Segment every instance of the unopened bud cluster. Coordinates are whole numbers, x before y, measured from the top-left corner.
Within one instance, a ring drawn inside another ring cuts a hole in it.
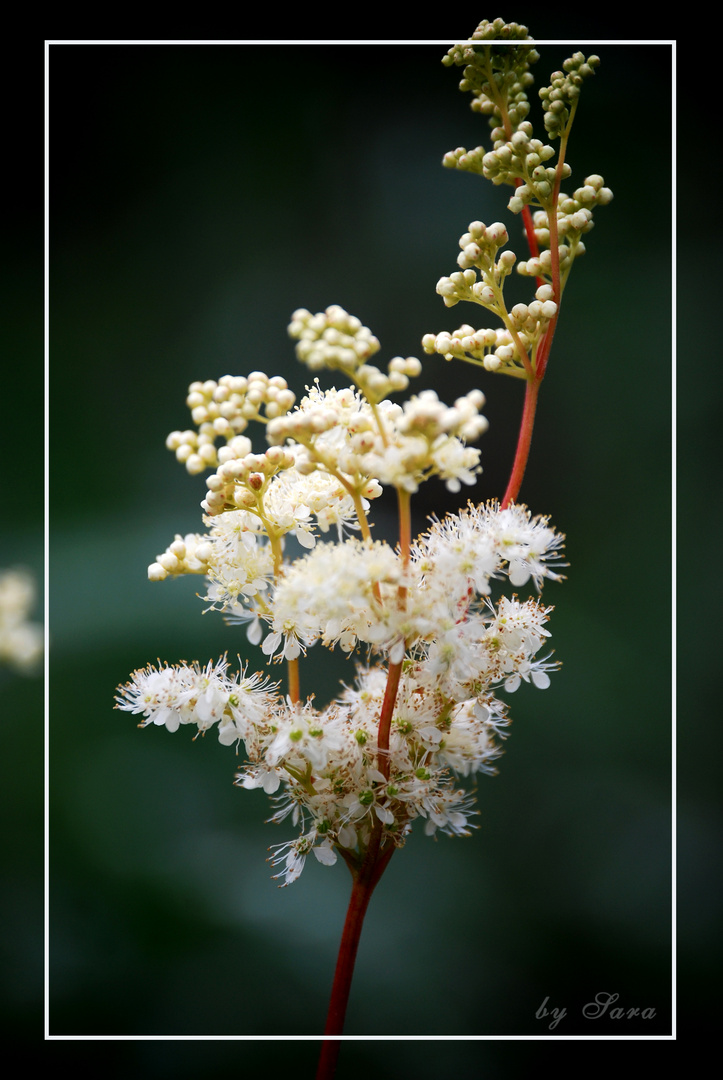
[[[243,509],[255,512],[259,510],[270,480],[282,470],[293,468],[295,460],[293,454],[281,447],[271,447],[262,454],[250,452],[226,459],[221,463],[216,471],[207,478],[207,495],[201,506],[211,516],[232,509]]]
[[[521,343],[527,355],[534,359],[535,349],[542,335],[557,312],[557,306],[551,298],[553,292],[550,284],[538,287],[535,300],[528,305],[522,303],[515,305],[507,315],[507,319],[516,337],[506,328],[476,330],[468,324],[464,324],[455,331],[424,335],[422,342],[425,353],[442,355],[448,361],[459,359],[479,363],[488,371],[526,377],[525,368],[516,343]]]
[[[195,534],[187,534],[183,536],[176,534],[173,542],[167,547],[165,551],[156,557],[156,561],[148,567],[148,578],[152,581],[158,581],[165,580],[169,575],[174,576],[189,574],[207,574],[209,570],[209,558],[210,552],[206,537]]]
[[[445,66],[463,67],[463,77],[459,85],[460,91],[473,93],[471,108],[490,118],[490,123],[494,128],[504,117],[515,129],[530,111],[527,92],[534,82],[529,67],[539,60],[539,54],[533,45],[503,45],[479,44],[496,39],[503,41],[530,40],[527,28],[516,23],[505,24],[499,18],[493,22],[483,21],[469,42],[455,44],[441,60]]]
[[[341,370],[358,387],[370,403],[376,404],[392,393],[407,390],[410,377],[417,377],[421,371],[419,359],[395,357],[389,364],[387,375],[367,361],[380,349],[379,341],[360,320],[337,305],[332,305],[323,312],[312,315],[307,309],[299,309],[294,312],[288,328],[289,336],[296,341],[296,357],[313,371],[328,370]]]
[[[248,440],[237,442],[237,437],[246,430],[250,421],[255,420],[264,422],[288,411],[294,405],[295,395],[289,389],[285,379],[277,376],[271,378],[263,372],[257,371],[247,376],[223,376],[218,382],[211,380],[191,383],[186,401],[198,430],[174,431],[167,438],[166,445],[193,476],[231,457],[236,457],[248,452],[250,445]],[[217,452],[215,444],[218,439],[225,439],[228,447]]]
[[[530,109],[527,92],[534,82],[528,66],[540,57],[530,46],[501,46],[464,44],[453,47],[443,59],[444,64],[466,64],[460,90],[473,92],[472,109],[489,117],[493,147],[488,153],[481,146],[469,151],[461,146],[443,157],[444,166],[481,174],[496,185],[505,183],[516,187],[515,197],[510,201],[509,208],[515,214],[532,202],[549,209],[557,185],[571,174],[566,162],[557,168],[551,163],[556,154],[554,148],[533,137],[532,125],[527,119]],[[600,63],[595,55],[586,60],[582,53],[576,53],[563,64],[564,72],[555,72],[549,85],[538,92],[545,108],[544,122],[550,139],[569,129],[573,104],[577,101],[582,83]],[[486,39],[496,34],[496,22],[485,26]],[[499,37],[507,28],[499,27]]]
[[[360,518],[387,485],[413,493],[425,481],[437,475],[452,492],[473,483],[479,470],[479,450],[467,446],[487,429],[487,420],[479,413],[485,398],[475,389],[449,407],[428,390],[400,405],[379,394],[403,387],[422,370],[418,358],[393,358],[387,376],[363,360],[379,348],[379,342],[357,318],[335,305],[315,316],[303,310],[294,313],[290,329],[306,361],[313,355],[313,367],[343,368],[357,386],[321,391],[317,380],[295,409],[294,396],[283,379],[257,371],[246,377],[230,377],[191,384],[187,401],[199,431],[173,432],[166,442],[191,474],[212,469],[206,480],[207,494],[201,505],[212,531],[206,535],[177,536],[147,569],[150,581],[189,573],[206,575],[212,584],[207,597],[215,605],[253,619],[268,614],[261,594],[273,572],[280,572],[283,538],[291,533],[306,550],[314,546],[317,535],[334,527],[340,532],[363,528]],[[268,448],[256,453],[246,430],[253,420],[265,425]],[[213,439],[225,435],[227,442],[216,450]],[[250,596],[261,609],[247,611]],[[222,520],[231,530],[213,525]]]
[[[585,253],[586,249],[581,237],[594,228],[593,207],[607,205],[613,198],[612,190],[604,186],[603,176],[594,174],[585,178],[583,187],[576,189],[572,197],[562,196],[558,202],[556,214],[558,242],[558,257],[561,274],[567,275],[574,259]],[[517,272],[525,276],[550,278],[552,270],[552,254],[549,249],[550,241],[549,218],[546,211],[539,211],[532,215],[536,238],[541,250],[540,255],[517,263]]]
[[[594,73],[600,62],[599,56],[593,55],[587,58],[579,51],[563,62],[563,71],[555,72],[551,77],[550,85],[540,89],[539,95],[545,109],[544,122],[547,132],[551,138],[559,137],[569,124],[571,108],[579,97],[583,81]]]
[[[537,371],[537,351],[552,321],[558,316],[560,300],[574,259],[586,251],[581,237],[593,228],[593,208],[611,202],[612,193],[598,174],[589,175],[571,198],[560,191],[560,184],[572,174],[567,161],[555,162],[555,148],[535,138],[528,114],[527,91],[533,82],[528,65],[539,57],[530,47],[470,43],[456,46],[443,58],[444,65],[466,65],[460,89],[474,93],[473,107],[491,119],[493,150],[457,148],[442,159],[445,166],[478,173],[496,185],[505,183],[516,187],[507,208],[518,215],[530,205],[541,208],[527,219],[527,228],[534,234],[538,252],[517,263],[517,273],[537,279],[538,288],[532,303],[518,303],[508,310],[503,295],[504,282],[517,260],[512,250],[499,251],[509,239],[504,224],[473,222],[459,241],[458,271],[437,281],[437,291],[447,308],[465,300],[483,306],[502,320],[502,328],[477,330],[465,323],[456,331],[424,335],[424,352],[481,364],[485,369],[528,378]],[[600,59],[575,53],[540,93],[546,109],[545,124],[550,138],[569,131],[582,84],[596,69]],[[478,41],[509,40],[518,36],[517,28],[497,21],[480,24]]]
[[[516,257],[513,252],[506,250],[497,258],[498,250],[510,240],[506,227],[498,221],[488,226],[476,220],[470,224],[467,231],[459,240],[461,251],[457,259],[461,270],[439,280],[436,289],[448,308],[463,300],[476,302],[502,316],[503,309],[501,287],[504,279],[515,265]],[[476,277],[479,271],[481,281]]]
[[[544,164],[555,156],[555,148],[532,137],[532,125],[527,121],[522,121],[511,138],[507,139],[505,128],[495,127],[492,133],[494,144],[492,151],[485,151],[482,146],[468,152],[463,146],[446,154],[442,163],[447,167],[478,173],[496,185],[506,184],[518,187],[515,194],[520,201],[514,204],[515,212],[519,212],[523,205],[535,199],[542,205],[547,205],[554,187],[556,168]],[[567,177],[570,172],[569,167],[563,166],[562,176]],[[514,209],[511,202],[509,208]]]
[[[474,31],[469,37],[469,42],[476,42],[493,40],[508,41],[522,40],[529,41],[535,40],[530,37],[528,27],[516,22],[505,23],[503,19],[497,18],[493,20],[482,20]],[[447,55],[451,57],[456,54],[456,50],[459,50],[465,63],[463,50],[468,47],[466,42],[453,47]],[[443,60],[445,64],[458,63],[455,59]]]
[[[457,262],[462,269],[438,281],[437,290],[448,308],[462,301],[474,302],[503,319],[503,328],[477,330],[466,324],[453,333],[427,334],[421,339],[425,353],[442,355],[447,360],[458,358],[480,363],[488,370],[523,376],[526,370],[520,349],[534,362],[534,350],[558,310],[552,287],[546,283],[537,289],[534,300],[530,304],[518,303],[508,313],[503,299],[503,282],[515,264],[516,258],[512,251],[498,251],[509,239],[505,226],[498,221],[488,226],[476,220],[458,242],[461,250]]]

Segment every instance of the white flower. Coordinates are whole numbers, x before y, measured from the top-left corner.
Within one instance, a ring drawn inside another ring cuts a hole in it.
[[[238,776],[237,783],[241,786],[250,790],[261,787],[268,795],[274,794],[278,789],[282,780],[282,774],[281,770],[274,767],[259,766],[255,768],[249,769]]]
[[[310,833],[303,835],[296,840],[275,846],[276,854],[269,859],[273,867],[284,863],[284,869],[274,876],[276,879],[283,877],[282,887],[290,884],[297,880],[303,870],[307,856],[312,851],[319,862],[328,866],[334,865],[338,859],[330,840],[324,840],[316,846],[317,834],[313,829]]]
[[[502,511],[494,502],[469,511],[479,520],[480,527],[488,529],[500,557],[507,561],[510,583],[521,588],[531,577],[539,591],[544,576],[558,581],[561,577],[554,568],[563,565],[561,551],[565,538],[550,527],[548,518],[540,516],[532,518],[530,511],[523,505],[511,505]]]
[[[549,684],[548,671],[556,669],[559,664],[535,659],[535,655],[550,635],[544,624],[551,609],[543,607],[533,599],[521,604],[518,600],[502,597],[493,620],[489,624],[484,642],[490,664],[490,682],[504,681],[506,690],[513,692],[518,688],[521,679],[532,682],[539,688],[546,688]]]
[[[30,622],[29,617],[36,600],[36,590],[34,580],[28,571],[19,568],[0,572],[0,662],[6,662],[23,674],[31,674],[38,668],[43,652],[44,637],[42,625]]]
[[[337,860],[337,856],[331,841],[327,840],[312,849],[315,856],[320,863],[327,866],[331,866],[335,864]]]
[[[457,605],[469,596],[470,586],[480,597],[490,593],[490,580],[499,573],[500,561],[494,537],[482,524],[474,509],[470,507],[458,515],[450,515],[442,521],[435,521],[427,534],[420,538],[413,547],[412,556],[420,574],[424,575],[425,587],[453,596]]]
[[[441,437],[433,446],[431,457],[435,472],[444,481],[448,490],[455,493],[460,491],[462,483],[470,487],[476,483],[479,466],[480,451],[466,446],[458,439],[454,438]]]
[[[390,588],[395,592],[402,579],[401,560],[389,546],[380,543],[368,544],[351,539],[338,544],[318,544],[313,552],[294,563],[277,586],[273,605],[272,632],[263,644],[263,652],[273,656],[285,637],[284,655],[291,649],[297,656],[303,646],[321,638],[328,646],[338,642],[349,652],[358,640],[379,643],[399,636],[388,625],[396,616],[396,606],[380,604],[374,589],[382,590],[379,596],[389,596]]]
[[[277,874],[273,875],[274,879],[283,878],[282,887],[287,886],[297,880],[303,870],[308,852],[312,847],[306,838],[302,837],[297,840],[273,846],[276,853],[268,860],[272,866],[284,865],[284,869]]]
[[[273,556],[267,538],[258,535],[259,523],[253,516],[242,511],[228,511],[207,520],[212,529],[208,538],[207,572],[209,583],[206,599],[211,600],[212,607],[227,611],[235,611],[244,605],[248,606],[259,593],[265,593],[273,579],[274,567]]]
[[[344,729],[339,710],[328,710],[323,714],[319,714],[308,701],[305,706],[295,705],[278,723],[275,737],[265,754],[267,765],[276,766],[286,763],[303,769],[308,761],[315,773],[326,768],[331,757],[340,753],[345,745]]]
[[[259,675],[248,677],[243,673],[230,679],[227,674],[228,663],[224,657],[216,664],[209,662],[203,670],[196,662],[191,666],[184,664],[157,669],[151,665],[133,673],[129,682],[119,689],[115,707],[144,717],[141,727],[152,724],[164,726],[173,733],[182,724],[196,724],[201,734],[218,722],[220,742],[229,745],[248,736],[250,726],[259,723],[270,705],[275,688]]]

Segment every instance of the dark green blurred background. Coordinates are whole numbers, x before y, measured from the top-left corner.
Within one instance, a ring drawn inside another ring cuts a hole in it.
[[[292,310],[342,304],[382,340],[381,358],[421,354],[421,335],[485,319],[466,304],[447,311],[434,291],[437,278],[456,269],[457,240],[472,219],[505,220],[521,257],[520,223],[505,212],[509,190],[440,167],[445,150],[487,142],[488,129],[456,88],[460,73],[443,68],[441,46],[51,46],[51,716],[50,1033],[63,1036],[308,1035],[321,1031],[349,886],[347,871],[310,862],[295,886],[278,891],[265,861],[267,846],[292,836],[292,826],[266,826],[267,797],[234,788],[234,751],[183,731],[137,730],[132,716],[112,710],[114,687],[148,661],[209,660],[228,650],[260,668],[265,658],[196,598],[197,579],[148,584],[145,568],[178,532],[201,530],[202,478],[190,479],[163,445],[169,430],[190,425],[184,398],[189,381],[260,369],[285,376],[299,393],[310,375],[296,363],[285,329]],[[479,779],[480,827],[469,840],[427,839],[420,828],[393,861],[374,898],[364,930],[347,1022],[349,1034],[478,1036],[548,1033],[535,1014],[545,998],[568,1013],[554,1034],[664,1034],[670,1030],[671,728],[670,614],[671,530],[670,184],[646,180],[651,154],[670,155],[670,48],[600,46],[600,73],[586,85],[571,143],[572,187],[596,171],[614,191],[572,276],[545,385],[522,499],[568,535],[569,581],[547,587],[555,652],[564,665],[546,693],[524,686],[512,700],[514,724],[498,777]],[[490,431],[482,440],[484,470],[474,498],[501,497],[511,464],[523,395],[520,384],[482,374]],[[447,402],[476,384],[477,369],[427,358],[418,388],[433,386]],[[317,646],[302,669],[303,689],[327,701],[349,667]],[[617,993],[624,1008],[655,1008],[653,1021],[584,1020],[580,1008],[600,993]],[[9,1014],[34,1031],[33,993],[8,980]],[[441,485],[429,484],[417,502],[418,521],[457,505]],[[534,71],[539,86],[572,49],[549,46]],[[364,1068],[386,1077],[381,1044],[360,1048]],[[629,121],[651,84],[656,94],[642,126]],[[233,1049],[218,1045],[204,1067],[224,1069]],[[182,1054],[172,1065],[183,1076],[196,1059]],[[515,299],[528,299],[529,287],[514,279]]]

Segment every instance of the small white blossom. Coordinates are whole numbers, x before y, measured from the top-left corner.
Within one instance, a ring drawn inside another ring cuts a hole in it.
[[[227,659],[223,658],[216,663],[209,662],[203,670],[196,662],[192,665],[164,666],[158,669],[151,665],[133,673],[129,682],[119,689],[115,707],[143,717],[141,728],[153,723],[174,733],[182,724],[196,724],[201,734],[218,722],[220,741],[227,745],[246,737],[249,726],[259,723],[268,708],[273,689],[261,675],[247,677],[244,672],[229,679]]]

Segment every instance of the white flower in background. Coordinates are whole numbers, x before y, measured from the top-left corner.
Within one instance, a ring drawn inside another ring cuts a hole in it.
[[[20,567],[0,572],[0,663],[6,663],[22,674],[32,674],[38,670],[43,655],[44,633],[42,625],[29,620],[37,598],[35,582],[30,572]]]

